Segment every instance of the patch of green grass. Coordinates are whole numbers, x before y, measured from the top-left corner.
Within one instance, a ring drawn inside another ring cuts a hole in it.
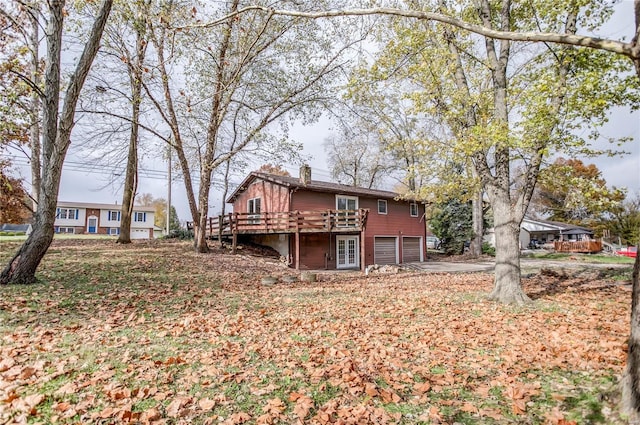
[[[551,252],[539,253],[535,251],[531,256],[537,259],[576,261],[588,263],[620,264],[634,264],[634,259],[629,257],[616,255],[594,254],[565,253]]]

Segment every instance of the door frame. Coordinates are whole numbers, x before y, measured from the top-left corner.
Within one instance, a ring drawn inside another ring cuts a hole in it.
[[[87,233],[96,234],[98,233],[98,217],[92,215],[87,218]],[[91,229],[92,227],[90,223],[91,223],[91,220],[95,220],[95,223],[94,230],[92,233]]]
[[[360,267],[360,235],[336,235],[336,269],[352,269]],[[339,262],[339,249],[340,241],[345,241],[345,262],[347,261],[348,257],[346,250],[349,239],[355,241],[355,263],[346,263],[342,265]]]

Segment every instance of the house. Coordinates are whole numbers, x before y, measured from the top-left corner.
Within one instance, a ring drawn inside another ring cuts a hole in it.
[[[0,225],[0,232],[13,233],[17,234],[30,235],[32,231],[32,225],[29,223],[25,224],[4,224]]]
[[[588,241],[593,239],[594,233],[589,229],[571,224],[553,221],[532,218],[525,216],[520,226],[520,248],[525,249],[534,244],[538,246],[545,244],[551,244],[555,242],[569,242]],[[482,239],[495,247],[495,235],[492,229],[488,229]]]
[[[78,202],[66,202],[58,201],[54,226],[56,233],[91,234],[99,234],[116,236],[120,234],[121,205],[115,204],[86,203]],[[131,239],[152,239],[154,235],[154,207],[145,207],[135,205],[133,211],[133,215],[131,223]]]
[[[581,241],[593,239],[594,233],[589,229],[571,224],[553,221],[525,217],[521,224],[520,239],[521,247],[526,249],[533,240],[540,245],[557,241]]]
[[[362,269],[371,264],[393,264],[423,261],[426,250],[426,231],[424,206],[414,201],[398,199],[399,195],[395,192],[362,188],[327,182],[312,180],[310,167],[302,166],[299,178],[256,172],[249,174],[226,201],[232,203],[234,212],[224,217],[211,217],[207,231],[212,237],[229,235],[273,247],[295,269]]]

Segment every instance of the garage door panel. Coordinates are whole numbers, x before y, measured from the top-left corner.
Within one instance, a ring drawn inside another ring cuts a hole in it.
[[[149,237],[149,233],[148,229],[132,229],[130,233],[130,238],[133,239],[148,239]]]
[[[417,262],[421,261],[421,252],[420,245],[421,245],[419,237],[404,237],[402,242],[403,244],[402,256],[403,258],[403,263],[413,262]]]
[[[397,247],[396,238],[392,237],[374,237],[374,259],[376,264],[395,264],[397,261]]]

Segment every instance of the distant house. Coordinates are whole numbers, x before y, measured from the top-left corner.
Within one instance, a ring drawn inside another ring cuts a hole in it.
[[[593,239],[594,234],[592,230],[571,224],[553,221],[525,217],[520,226],[520,248],[524,249],[530,246],[531,241],[535,241],[537,245],[550,244],[554,242],[565,241],[575,242],[580,241],[585,241]],[[495,247],[495,236],[492,229],[488,229],[483,239]]]
[[[28,223],[26,224],[4,224],[0,225],[0,232],[4,232],[22,234],[29,236],[32,231],[32,225]]]
[[[411,200],[400,200],[398,194],[393,192],[349,186],[335,183],[312,180],[310,167],[301,167],[300,178],[256,172],[249,174],[226,201],[233,204],[233,212],[229,216],[213,218],[207,231],[212,237],[232,235],[273,247],[296,269],[359,269],[374,264],[393,264],[424,261],[426,249],[426,228],[424,220],[424,205]]]
[[[66,202],[60,201],[57,205],[56,216],[54,227],[56,233],[91,234],[99,234],[116,236],[120,234],[121,210],[121,205],[113,204],[86,203],[78,202]],[[154,239],[154,221],[155,207],[134,206],[131,224],[131,239]]]
[[[525,217],[521,225],[520,240],[522,248],[526,248],[533,239],[539,244],[551,243],[557,241],[581,241],[593,239],[594,234],[592,230],[579,226],[571,224],[553,221],[529,218]]]

